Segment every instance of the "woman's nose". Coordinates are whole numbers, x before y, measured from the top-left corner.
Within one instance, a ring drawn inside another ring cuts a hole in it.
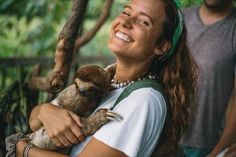
[[[133,23],[132,20],[133,22],[132,18],[128,17],[124,18],[126,19],[123,19],[121,23],[123,27],[127,28],[128,29],[132,28]]]

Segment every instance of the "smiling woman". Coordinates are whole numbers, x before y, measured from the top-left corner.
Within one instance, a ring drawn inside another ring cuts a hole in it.
[[[189,105],[193,99],[195,88],[195,82],[197,71],[196,65],[189,53],[186,43],[186,31],[182,20],[182,16],[176,3],[172,0],[131,0],[131,2],[125,6],[123,10],[115,19],[112,24],[108,46],[116,58],[115,72],[112,76],[113,82],[109,92],[104,96],[97,109],[104,108],[111,108],[120,95],[128,91],[131,92],[128,96],[120,101],[113,110],[123,117],[123,122],[118,122],[112,121],[102,127],[92,136],[88,137],[83,141],[80,140],[81,134],[80,127],[82,127],[80,117],[65,110],[49,104],[43,104],[38,106],[32,111],[30,119],[30,125],[40,127],[43,125],[45,129],[50,136],[52,141],[59,147],[64,147],[74,145],[70,154],[73,157],[77,156],[80,157],[90,156],[97,157],[124,157],[128,156],[137,157],[147,157],[157,155],[167,156],[176,152],[179,140],[189,121]],[[45,156],[53,157],[66,156],[58,153],[47,151],[34,147],[28,150],[30,157]],[[24,149],[29,147],[27,143],[22,141],[17,144],[17,157],[23,156]],[[143,82],[152,82],[156,85],[158,85],[163,89],[159,90],[150,85],[146,87]],[[129,91],[131,86],[141,87],[136,90]]]
[[[133,58],[134,62],[136,59],[141,60],[145,62],[150,64],[150,60],[152,60],[154,54],[157,53],[156,55],[160,55],[160,52],[157,46],[157,42],[161,36],[160,36],[163,30],[163,22],[165,17],[164,13],[165,13],[163,5],[161,5],[162,1],[158,1],[155,3],[148,3],[140,4],[144,2],[138,1],[132,1],[132,3],[126,5],[120,15],[113,21],[109,43],[109,47],[115,55],[124,56],[124,59],[129,59]],[[167,41],[165,44],[166,47],[171,46]],[[142,70],[147,71],[147,68]],[[157,13],[156,10],[160,10]],[[154,49],[155,53],[152,53]],[[147,57],[151,57],[148,60]],[[143,66],[146,68],[149,66]],[[132,60],[128,61],[132,62]],[[140,62],[139,63],[141,66]]]

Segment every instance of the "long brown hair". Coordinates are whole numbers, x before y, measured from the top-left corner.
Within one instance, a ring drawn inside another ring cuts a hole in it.
[[[155,70],[154,71],[157,75],[163,87],[163,90],[168,101],[168,109],[167,118],[160,138],[157,146],[154,152],[159,155],[165,155],[171,152],[176,152],[180,138],[186,129],[189,123],[190,119],[190,106],[194,99],[195,93],[196,78],[198,73],[197,66],[188,49],[186,40],[186,30],[185,25],[176,47],[173,55],[169,58],[164,61],[160,62],[156,58],[155,69],[152,64],[152,66]],[[164,23],[164,31],[161,39],[172,42],[172,40],[178,20],[178,15],[176,6],[173,0],[162,0],[165,8],[166,15],[166,19]]]

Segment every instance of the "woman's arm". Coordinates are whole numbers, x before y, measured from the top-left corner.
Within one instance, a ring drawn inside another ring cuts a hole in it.
[[[120,152],[120,151],[110,147],[103,143],[93,138],[88,144],[81,154],[77,157],[112,157],[127,157],[124,153]],[[41,149],[37,147],[33,147],[29,150],[28,157],[67,157],[69,156],[60,153],[44,150]],[[23,152],[25,148],[28,143],[25,141],[19,141],[17,144],[16,157],[23,157]]]
[[[80,130],[80,127],[84,127],[84,126],[81,122],[80,117],[70,111],[58,107],[50,104],[51,103],[45,103],[34,108],[31,114],[30,119],[30,125],[32,129],[32,130],[36,130],[42,126],[43,125],[51,140],[59,147],[65,147],[78,143],[78,142],[83,140],[83,136]]]
[[[43,150],[39,148],[35,147],[33,147],[29,150],[28,157],[69,157],[67,156],[56,152],[46,151],[48,150]],[[25,148],[28,143],[25,141],[20,141],[17,143],[16,150],[16,157],[23,157],[23,152]]]
[[[90,139],[90,141],[83,150],[80,155],[76,156],[79,157],[127,157],[124,153],[109,146],[98,140],[94,138],[93,137],[91,141]]]

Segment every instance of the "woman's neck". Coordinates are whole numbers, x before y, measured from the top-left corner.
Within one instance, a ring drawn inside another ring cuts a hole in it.
[[[145,64],[125,64],[118,62],[117,63],[116,71],[115,75],[115,79],[120,82],[123,82],[129,80],[134,80],[143,75],[147,74],[149,69],[148,70],[149,65]]]

